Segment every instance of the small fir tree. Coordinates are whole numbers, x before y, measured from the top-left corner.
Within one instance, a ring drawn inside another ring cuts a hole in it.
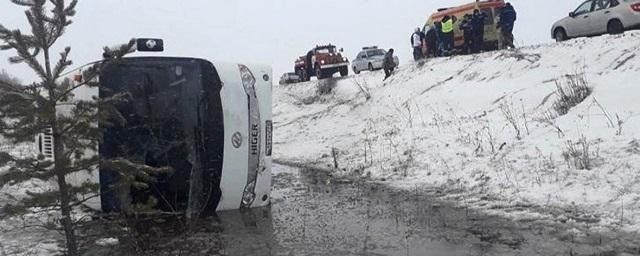
[[[123,94],[107,98],[84,100],[74,99],[74,91],[81,87],[98,87],[96,78],[103,68],[112,63],[121,59],[133,46],[134,40],[117,49],[105,48],[105,59],[84,71],[82,81],[74,81],[63,78],[63,74],[72,63],[69,57],[72,48],[66,47],[61,51],[58,58],[54,61],[52,54],[56,42],[64,33],[76,11],[77,0],[11,0],[14,4],[28,8],[25,12],[31,31],[26,34],[19,30],[11,30],[0,24],[0,50],[11,50],[16,54],[8,60],[13,64],[27,64],[39,77],[39,81],[26,85],[20,85],[17,79],[0,79],[0,137],[4,137],[14,143],[32,143],[37,135],[47,132],[53,137],[53,159],[47,159],[42,156],[26,158],[17,158],[5,152],[0,152],[0,166],[10,166],[9,170],[0,174],[0,187],[9,184],[18,184],[35,179],[55,184],[46,192],[30,192],[17,203],[5,206],[3,212],[15,215],[25,213],[36,207],[59,213],[57,219],[43,226],[62,230],[66,239],[66,253],[73,256],[79,254],[79,243],[76,229],[82,221],[73,215],[74,209],[93,197],[99,196],[99,187],[96,183],[69,184],[69,176],[83,172],[95,171],[102,160],[95,152],[102,135],[101,126],[107,124],[106,120],[121,120],[112,106],[114,102],[123,100]],[[141,171],[141,167],[133,164],[127,166],[132,176]]]

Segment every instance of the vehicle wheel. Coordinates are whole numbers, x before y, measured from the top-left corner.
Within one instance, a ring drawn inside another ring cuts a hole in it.
[[[305,75],[306,71],[305,73],[302,69],[298,69],[296,72],[296,73],[299,77],[301,82],[302,81],[306,81],[306,73]]]
[[[318,64],[315,69],[316,76],[318,80],[320,80],[324,78],[322,70]]]
[[[374,71],[374,68],[371,62],[370,64],[369,62],[368,66],[368,70],[372,72]]]
[[[355,66],[354,65],[353,70],[355,74],[360,74],[360,71],[357,70]]]
[[[610,34],[614,35],[615,34],[620,34],[624,32],[624,27],[622,23],[618,20],[611,20],[608,24],[607,28],[607,32]]]
[[[340,73],[341,77],[344,77],[348,75],[348,67],[344,67],[340,69]]]
[[[559,28],[555,31],[554,35],[556,42],[560,42],[565,41],[567,40],[567,36],[565,30],[563,28]]]

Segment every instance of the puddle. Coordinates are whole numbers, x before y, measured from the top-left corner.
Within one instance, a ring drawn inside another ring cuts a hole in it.
[[[433,200],[425,188],[416,188],[411,191],[392,189],[380,184],[366,183],[335,182],[329,175],[320,171],[304,170],[275,165],[274,170],[272,203],[270,207],[241,212],[237,211],[221,212],[219,216],[222,224],[214,224],[213,220],[205,221],[187,236],[183,236],[151,242],[158,249],[135,255],[305,255],[388,255],[392,256],[431,255],[445,256],[455,255],[636,255],[632,253],[625,254],[611,249],[602,238],[595,244],[576,243],[563,235],[562,227],[541,227],[531,223],[518,223],[479,213],[447,203]]]

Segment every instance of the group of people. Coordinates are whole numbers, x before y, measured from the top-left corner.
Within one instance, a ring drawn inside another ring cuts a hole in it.
[[[426,27],[424,33],[420,28],[416,28],[415,32],[411,35],[411,43],[413,50],[414,60],[419,60],[428,57],[433,57],[450,56],[456,54],[455,44],[454,27],[458,20],[455,16],[446,15],[440,20],[434,22],[432,26]],[[480,53],[484,47],[484,37],[486,21],[490,17],[485,13],[477,9],[471,14],[465,14],[462,21],[459,24],[459,29],[463,32],[464,42],[461,53],[466,54]],[[499,20],[496,26],[501,32],[504,46],[512,48],[515,48],[514,41],[513,30],[516,19],[516,11],[510,3],[506,3],[504,7],[499,10],[498,15]]]

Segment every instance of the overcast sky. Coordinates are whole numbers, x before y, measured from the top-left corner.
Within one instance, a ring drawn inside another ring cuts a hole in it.
[[[166,51],[163,55],[213,58],[214,61],[270,64],[274,69],[274,75],[279,77],[282,72],[292,71],[294,60],[317,44],[331,43],[343,48],[348,58],[352,60],[362,46],[375,45],[386,48],[394,48],[403,63],[411,58],[409,37],[415,27],[424,25],[428,16],[438,8],[470,2],[469,0],[239,0],[81,0],[77,9],[78,13],[64,38],[55,47],[56,53],[68,45],[72,47],[72,58],[76,66],[87,63],[100,57],[102,47],[125,42],[134,37],[155,37],[164,39]],[[577,6],[580,0],[515,0],[511,1],[518,13],[515,31],[516,40],[520,45],[550,42],[550,27],[553,22],[563,17]],[[9,28],[27,28],[23,8],[12,4],[9,0],[0,0],[0,23]],[[0,69],[4,69],[25,81],[32,81],[35,76],[25,65],[9,65],[7,59],[11,53],[3,50],[0,54]]]

